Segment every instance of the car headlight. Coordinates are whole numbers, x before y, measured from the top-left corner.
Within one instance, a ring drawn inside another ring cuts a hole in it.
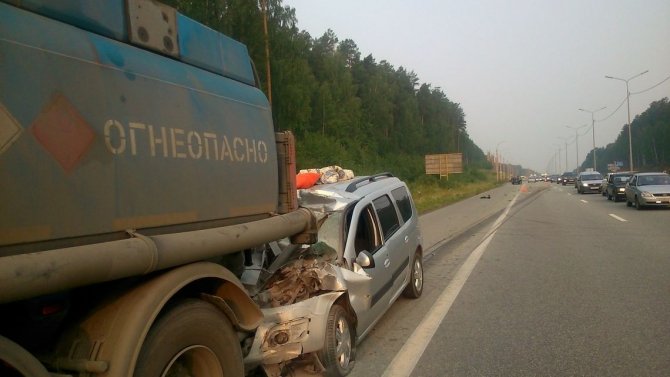
[[[647,198],[653,198],[654,196],[653,194],[649,192],[643,192],[645,191],[641,192],[641,196]]]
[[[618,191],[621,192],[625,192],[625,188],[619,188]]]
[[[586,183],[582,183],[582,186],[587,187],[588,187],[588,184]]]

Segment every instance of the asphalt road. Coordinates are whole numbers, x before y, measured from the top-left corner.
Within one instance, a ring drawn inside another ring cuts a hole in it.
[[[422,229],[429,252],[425,264],[425,292],[419,300],[400,299],[359,346],[353,376],[670,376],[670,235],[668,229],[670,209],[637,210],[607,200],[598,194],[578,195],[573,188],[547,183],[533,183],[520,186],[507,185],[488,193],[492,199],[480,199],[481,195],[422,217]]]

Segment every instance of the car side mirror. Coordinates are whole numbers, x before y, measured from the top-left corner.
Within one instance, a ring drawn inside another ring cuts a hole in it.
[[[374,268],[375,266],[374,260],[371,253],[366,250],[364,250],[360,252],[359,253],[355,260],[357,264],[364,268]]]

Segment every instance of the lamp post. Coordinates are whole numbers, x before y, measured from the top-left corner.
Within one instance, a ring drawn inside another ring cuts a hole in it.
[[[552,144],[555,145],[553,146],[558,148],[558,156],[556,162],[557,173],[560,174],[561,174],[562,171],[561,166],[561,148],[560,144]]]
[[[566,141],[570,138],[557,137],[565,142],[565,171],[567,171],[568,167],[568,163],[567,148],[568,142]],[[560,172],[559,173],[560,175]]]
[[[595,133],[595,129],[594,122],[595,124],[594,115],[595,113],[602,110],[606,108],[606,106],[593,111],[589,110],[580,108],[579,110],[585,112],[591,113],[592,121],[592,134],[593,142],[592,146],[593,150],[593,170],[597,172],[596,164]]]
[[[583,128],[583,127],[587,126],[586,124],[578,127],[569,126],[565,126],[568,128],[576,130],[575,131],[575,135],[576,153],[576,169],[578,173],[579,171],[579,166],[580,168],[579,159],[578,142],[578,138],[579,134],[578,133],[579,129]]]
[[[628,111],[628,125],[629,147],[629,165],[630,171],[634,170],[633,164],[632,143],[631,123],[630,116],[630,105],[629,101],[630,95],[629,85],[629,81],[644,74],[648,72],[648,70],[640,73],[627,79],[625,79],[609,76],[605,76],[605,78],[623,81],[626,83],[626,90],[627,94],[626,98]]]

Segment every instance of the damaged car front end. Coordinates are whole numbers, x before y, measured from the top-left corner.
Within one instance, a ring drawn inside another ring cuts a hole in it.
[[[292,376],[301,371],[308,374],[323,372],[325,369],[318,354],[324,347],[330,310],[337,301],[347,306],[351,296],[357,296],[357,292],[365,293],[365,285],[369,278],[332,264],[332,260],[322,260],[323,256],[316,256],[309,248],[299,253],[300,257],[290,262],[278,270],[268,282],[264,289],[255,297],[264,315],[264,321],[257,330],[249,353],[245,359],[246,364],[261,364],[267,375],[272,377],[285,375],[281,372],[288,368],[292,369]],[[349,331],[355,331],[355,317],[352,312],[352,327]],[[347,363],[353,362],[353,353],[347,356]],[[348,348],[351,353],[354,347],[351,343]]]

